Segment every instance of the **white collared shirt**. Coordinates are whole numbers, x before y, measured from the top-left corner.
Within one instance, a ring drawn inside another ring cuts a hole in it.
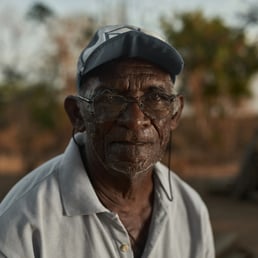
[[[49,161],[26,176],[10,191],[0,205],[0,257],[17,258],[111,258],[134,258],[127,232],[120,220],[118,215],[105,208],[100,202],[88,177],[81,160],[78,148],[72,140],[63,154]],[[166,167],[159,163],[155,167],[155,181],[154,185],[155,193],[154,209],[148,237],[142,258],[215,258],[212,232],[207,209],[197,193],[171,171],[171,179],[173,202],[168,198],[171,194],[168,178],[168,171]]]

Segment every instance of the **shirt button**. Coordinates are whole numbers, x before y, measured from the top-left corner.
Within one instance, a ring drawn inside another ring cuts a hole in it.
[[[127,252],[129,249],[129,245],[127,244],[121,244],[120,249],[121,252]]]

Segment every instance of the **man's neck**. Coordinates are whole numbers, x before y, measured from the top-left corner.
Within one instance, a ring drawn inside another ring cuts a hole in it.
[[[103,203],[114,211],[118,209],[122,209],[125,213],[127,209],[131,210],[133,207],[135,211],[136,210],[144,208],[143,206],[150,205],[151,200],[151,195],[153,191],[153,185],[151,172],[139,178],[135,179],[115,176],[112,178],[110,177],[111,180],[105,180],[105,178],[100,179],[100,178],[93,177],[93,183],[96,191],[99,197]]]

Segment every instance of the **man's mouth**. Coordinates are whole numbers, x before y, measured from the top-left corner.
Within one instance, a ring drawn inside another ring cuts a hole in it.
[[[140,141],[114,141],[110,144],[115,145],[119,145],[117,146],[121,145],[130,147],[131,146],[141,146],[150,145],[154,144],[152,142]]]
[[[116,159],[121,160],[135,161],[143,158],[143,156],[145,160],[153,148],[153,144],[151,142],[135,141],[115,141],[110,143],[109,146],[107,150],[107,155],[112,156]]]

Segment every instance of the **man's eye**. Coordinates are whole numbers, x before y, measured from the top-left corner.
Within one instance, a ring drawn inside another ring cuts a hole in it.
[[[113,94],[104,94],[106,95],[102,95],[102,97],[98,99],[98,102],[102,102],[104,105],[104,103],[107,104],[117,105],[118,104],[124,103],[124,98],[122,96]]]
[[[114,101],[114,97],[113,94],[107,93],[106,94],[102,94],[98,99],[100,101],[102,101],[106,103],[109,103]]]
[[[162,99],[163,99],[161,94],[157,93],[153,93],[148,95],[147,94],[147,99],[151,100],[149,101],[154,101],[159,102],[157,101],[162,101]]]
[[[112,90],[108,89],[103,89],[105,90],[102,89],[101,91],[97,93],[95,97],[95,101],[99,101],[110,102],[113,100],[114,92],[113,94]]]

